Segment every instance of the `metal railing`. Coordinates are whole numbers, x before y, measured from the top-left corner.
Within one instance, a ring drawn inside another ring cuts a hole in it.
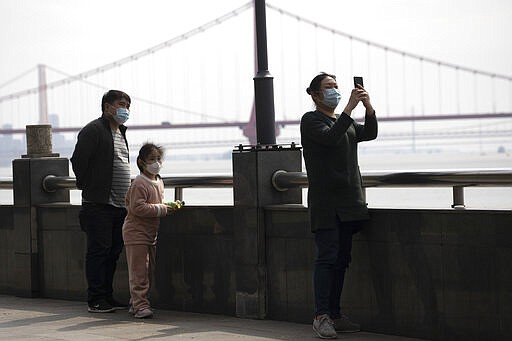
[[[364,188],[377,187],[453,187],[453,208],[462,208],[465,206],[464,201],[464,187],[507,187],[512,186],[512,169],[500,168],[492,169],[441,170],[425,170],[401,172],[397,171],[382,171],[364,172],[362,175]],[[307,173],[301,172],[290,172],[279,170],[272,175],[272,183],[275,189],[279,191],[285,191],[290,188],[303,187],[308,187]]]
[[[208,188],[233,187],[233,177],[230,175],[222,175],[190,176],[167,176],[163,175],[162,178],[165,187],[175,189],[175,200],[183,200],[183,189],[192,187],[199,188]],[[75,177],[65,176],[60,176],[48,175],[43,179],[42,184],[43,189],[48,192],[54,192],[60,189],[77,189]]]
[[[7,189],[5,190],[13,189],[13,180],[12,178],[4,177],[0,177],[0,189]]]
[[[457,208],[464,207],[464,187],[512,187],[512,169],[506,168],[494,168],[492,169],[437,170],[401,171],[375,171],[362,173],[363,183],[364,188],[411,187],[453,187],[453,202],[452,207]],[[217,188],[233,186],[233,179],[232,175],[180,176],[167,176],[162,176],[165,188],[175,188],[175,199],[183,200],[183,188]],[[290,188],[308,187],[307,173],[303,172],[288,172],[281,169],[273,173],[271,180],[274,188],[279,191],[285,191]],[[45,191],[51,192],[61,189],[76,189],[76,182],[75,177],[47,175],[41,183]],[[0,182],[0,189],[13,189],[13,178],[1,177]]]
[[[233,177],[230,175],[224,175],[210,176],[205,176],[161,176],[165,187],[175,188],[175,200],[179,200],[183,201],[183,189],[193,187],[208,188],[233,187]]]

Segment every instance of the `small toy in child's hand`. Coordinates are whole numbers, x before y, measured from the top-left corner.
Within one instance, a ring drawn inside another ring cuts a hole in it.
[[[185,203],[184,201],[176,200],[177,201],[164,202],[164,204],[172,208],[173,209],[180,209],[183,205],[184,207]]]

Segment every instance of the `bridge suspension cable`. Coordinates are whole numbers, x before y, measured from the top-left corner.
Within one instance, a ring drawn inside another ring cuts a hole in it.
[[[505,80],[512,81],[512,76],[494,73],[463,66],[450,63],[416,54],[395,48],[371,41],[367,39],[361,38],[345,32],[318,23],[273,5],[267,3],[268,8],[278,12],[282,15],[285,15],[310,25],[330,32],[334,34],[342,36],[354,41],[365,44],[386,51],[418,60],[454,69],[491,77]]]
[[[319,34],[323,32],[329,37],[332,47],[332,66],[336,69],[336,44],[339,37],[348,40],[349,47],[348,60],[351,71],[358,72],[357,68],[364,69],[362,62],[358,64],[359,60],[364,60],[363,53],[367,54],[367,73],[370,78],[374,78],[374,85],[385,83],[383,90],[375,93],[383,93],[381,100],[383,111],[383,116],[396,116],[402,118],[412,117],[419,112],[424,116],[428,112],[431,116],[436,112],[435,105],[439,106],[438,113],[449,114],[474,113],[483,112],[495,114],[506,111],[499,107],[504,107],[502,97],[496,88],[503,93],[501,83],[508,82],[508,93],[512,94],[512,77],[477,70],[428,58],[367,40],[326,26],[271,5],[267,3],[266,7],[279,14],[279,22],[281,29],[281,41],[291,40],[284,30],[293,25],[285,25],[284,19],[299,23],[296,30],[298,46],[287,51],[276,49],[281,59],[281,69],[293,67],[300,84],[304,84],[303,74],[309,63],[304,62],[308,57],[300,45],[304,40],[304,35],[312,34],[308,31],[313,26],[314,43],[318,44],[321,39],[326,39]],[[101,77],[106,70],[116,70],[124,65],[135,68],[137,59],[144,66],[149,65],[149,72],[145,72],[141,77],[146,81],[152,75],[157,73],[153,68],[155,64],[151,61],[155,57],[157,51],[161,51],[160,55],[175,53],[175,50],[163,50],[166,48],[210,30],[209,34],[215,31],[210,29],[244,12],[252,6],[252,1],[196,28],[152,47],[113,62],[76,75],[70,75],[51,67],[47,68],[66,76],[54,82],[47,83],[45,89],[52,89],[62,85],[79,86],[83,84],[99,89],[105,90],[108,88],[97,83],[103,83]],[[239,121],[238,116],[235,120],[217,115],[203,114],[215,107],[205,104],[207,99],[202,102],[202,107],[195,105],[194,110],[182,109],[188,107],[189,99],[185,94],[185,102],[176,106],[165,104],[165,100],[150,100],[139,97],[131,96],[139,102],[163,109],[167,109],[166,116],[162,114],[155,120],[163,122],[183,123],[182,117],[175,118],[168,111],[173,111],[190,114],[204,119],[209,118],[218,122],[228,122]],[[280,80],[282,94],[279,95],[281,111],[286,121],[287,115],[292,120],[296,112],[301,112],[293,106],[301,106],[300,102],[295,99],[303,97],[303,90],[297,87],[298,95],[291,96],[286,82]],[[467,101],[461,101],[460,94],[469,94],[464,72],[468,72],[473,78],[473,92],[471,102],[474,102],[475,108],[471,110],[468,109]],[[215,85],[219,93],[217,107],[217,112],[232,114],[242,112],[239,107],[224,109],[222,99],[224,82]],[[34,88],[0,97],[0,105],[8,99],[16,100],[25,95],[33,95],[41,92],[41,87]],[[400,72],[392,72],[392,67],[401,68],[401,76],[397,83],[402,83],[403,89],[402,96],[391,90],[392,77],[400,74]],[[489,86],[481,86],[486,92],[480,98],[475,95],[479,93],[477,76],[484,76],[491,81]],[[372,49],[381,54],[384,63],[382,68],[374,66],[378,58],[372,55]],[[19,104],[7,103],[5,112],[13,112],[18,110]],[[87,99],[89,88],[68,90],[86,93],[79,100]],[[179,53],[176,65],[180,68],[186,67],[187,57],[179,61]],[[57,100],[65,101],[71,98],[70,94],[61,95],[62,100],[56,95],[54,90],[50,96],[56,96]],[[318,49],[314,49],[316,53],[313,57],[317,64],[322,61],[322,56],[318,53]],[[173,99],[179,97],[172,94],[173,89],[170,82],[166,88]],[[68,108],[70,104],[66,102],[56,109],[52,108],[53,111],[62,112],[62,107]],[[207,97],[212,91],[207,88],[200,96]],[[287,55],[291,50],[293,62],[287,63]],[[247,55],[244,55],[245,59],[250,59],[250,48],[246,48]],[[244,101],[251,97],[250,91],[246,91]],[[392,103],[398,103],[403,113],[399,116],[400,109],[396,110],[397,106]],[[432,94],[437,89],[438,93],[437,102]],[[240,102],[240,95],[238,92],[234,97],[236,101]],[[452,107],[443,113],[443,105]],[[28,97],[27,102],[32,101],[27,106],[37,102]],[[153,85],[154,79],[150,79],[148,89]],[[98,76],[99,79],[94,84],[93,76]],[[239,78],[235,78],[233,83],[238,85]],[[121,72],[116,74],[118,84]],[[360,43],[365,50],[358,50]],[[413,77],[417,77],[419,82],[412,81]],[[27,110],[37,112],[36,107]],[[510,105],[512,106],[512,96],[509,96]],[[455,85],[450,87],[451,81],[455,81]],[[243,59],[236,57],[235,62]],[[392,59],[396,54],[399,59]],[[58,92],[62,89],[68,87],[59,87]],[[295,100],[286,102],[291,97]],[[492,103],[487,104],[487,97]],[[241,87],[236,85],[237,92]],[[413,64],[407,59],[413,59]],[[485,98],[487,92],[491,93]],[[242,21],[247,24],[247,19]],[[437,71],[437,79],[434,78]],[[281,72],[283,76],[287,72]],[[412,83],[418,86],[412,87]],[[168,103],[179,103],[177,101]],[[81,108],[85,106],[80,103]],[[182,55],[187,56],[187,52]],[[133,78],[135,73],[131,73]],[[380,73],[385,73],[382,77]],[[294,51],[298,52],[293,55]]]
[[[209,118],[214,119],[221,122],[230,122],[223,118],[216,116],[211,115],[173,106],[167,104],[161,103],[151,100],[135,96],[130,97],[139,102],[144,103],[158,107],[184,113],[202,117],[205,118]],[[99,84],[89,81],[85,79],[80,79],[77,81],[105,91],[109,88]],[[48,69],[61,74],[67,77],[74,77],[74,76],[50,66],[46,66]]]
[[[35,67],[30,68],[30,69],[7,81],[2,84],[0,84],[0,89],[22,78],[31,73],[37,69],[36,67]]]
[[[57,81],[52,82],[47,84],[47,88],[50,89],[69,83],[73,81],[82,80],[96,74],[101,73],[152,54],[160,50],[171,46],[203,32],[213,27],[217,26],[234,17],[237,16],[252,7],[252,0],[244,5],[221,16],[178,36],[159,44],[139,52],[110,63]],[[8,95],[0,97],[0,103],[6,100],[18,98],[28,95],[38,93],[40,87],[36,87],[21,91]]]

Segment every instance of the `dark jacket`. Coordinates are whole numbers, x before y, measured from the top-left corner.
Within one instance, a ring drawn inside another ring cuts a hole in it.
[[[310,210],[311,226],[313,232],[319,229],[331,229],[337,226],[337,217],[342,221],[364,220],[369,218],[358,162],[357,143],[363,141],[372,140],[377,137],[377,121],[375,115],[366,115],[364,125],[354,122],[352,118],[344,113],[335,118],[330,118],[318,111],[305,113],[301,121],[301,141],[309,185],[308,194],[308,205]]]
[[[114,150],[112,133],[108,119],[101,117],[92,121],[80,130],[77,141],[71,160],[73,171],[75,173],[77,188],[82,190],[82,197],[85,201],[104,204],[108,203],[112,185],[112,181]],[[122,125],[119,127],[128,149],[128,144],[126,138],[126,126]]]

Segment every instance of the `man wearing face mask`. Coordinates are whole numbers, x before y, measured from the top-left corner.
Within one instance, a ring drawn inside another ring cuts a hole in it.
[[[71,160],[73,171],[76,177],[77,188],[82,190],[82,206],[79,216],[81,228],[87,234],[86,274],[88,285],[88,311],[92,313],[98,312],[103,313],[127,308],[127,304],[121,303],[113,298],[113,279],[118,258],[123,248],[122,228],[126,214],[125,197],[130,184],[130,173],[128,144],[125,133],[127,128],[123,124],[128,120],[131,100],[127,94],[118,90],[110,90],[103,95],[101,104],[102,116],[90,122],[79,132],[77,142]]]
[[[368,93],[360,86],[352,90],[347,104],[341,114],[334,114],[341,98],[335,75],[321,73],[312,80],[307,92],[313,99],[316,109],[303,115],[300,125],[304,159],[308,177],[308,202],[312,231],[315,235],[315,241],[317,249],[313,279],[314,283],[315,309],[313,329],[320,338],[337,338],[337,332],[356,332],[360,330],[360,326],[350,320],[341,310],[341,294],[346,270],[351,260],[352,235],[361,229],[361,222],[369,218],[357,157],[357,143],[375,139],[377,135],[377,120]],[[364,126],[352,120],[351,114],[360,101],[366,109]]]

